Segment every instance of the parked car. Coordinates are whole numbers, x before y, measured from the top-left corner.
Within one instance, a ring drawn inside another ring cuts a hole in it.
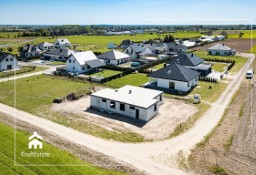
[[[246,78],[248,79],[252,79],[254,75],[254,71],[251,69],[247,71],[246,74]]]

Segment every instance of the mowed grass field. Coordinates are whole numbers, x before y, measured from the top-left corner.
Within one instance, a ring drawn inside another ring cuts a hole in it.
[[[71,114],[65,114],[57,112],[51,110],[52,101],[58,97],[64,97],[69,94],[77,92],[80,93],[85,93],[91,91],[96,84],[89,83],[85,82],[80,82],[69,80],[71,79],[56,77],[52,77],[44,75],[40,75],[16,80],[14,85],[14,81],[4,82],[0,83],[0,103],[2,103],[10,106],[14,106],[14,97],[16,97],[16,107],[19,109],[53,121],[62,125],[73,128],[79,131],[83,132],[99,137],[106,139],[110,139],[118,141],[127,142],[140,142],[144,141],[144,138],[138,134],[131,132],[118,131],[114,130],[109,130],[87,121],[83,117]]]
[[[63,151],[47,143],[43,143],[43,150],[40,150],[40,152],[46,152],[50,153],[51,157],[41,158],[24,158],[20,156],[22,151],[28,152],[32,151],[28,149],[28,138],[31,134],[21,131],[16,131],[16,147],[17,163],[19,166],[14,166],[14,129],[0,122],[0,137],[1,141],[0,148],[0,175],[17,175],[15,174],[23,175],[33,175],[37,174],[44,175],[64,174],[69,175],[69,174],[76,175],[93,175],[91,174],[100,175],[121,175],[124,173],[117,172],[110,170],[100,168],[94,166],[89,163],[85,162],[74,156],[65,151]],[[79,165],[79,167],[71,166],[50,166],[52,167],[46,166],[24,166],[21,164],[45,164],[66,165],[70,164],[75,165]]]

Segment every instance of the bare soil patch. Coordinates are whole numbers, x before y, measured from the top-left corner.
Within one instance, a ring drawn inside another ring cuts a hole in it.
[[[251,39],[235,38],[229,38],[231,39],[227,39],[223,41],[211,43],[201,47],[195,47],[196,50],[201,51],[207,51],[208,48],[219,43],[223,43],[228,46],[234,49],[236,49],[237,52],[245,53],[249,51],[253,46],[254,45],[256,44],[256,40],[254,39],[252,40],[253,44],[251,46]]]
[[[148,122],[145,122],[128,117],[117,114],[110,115],[96,110],[90,109],[90,100],[89,96],[70,102],[66,102],[59,104],[52,104],[52,110],[62,113],[69,113],[78,115],[84,117],[84,120],[88,120],[92,123],[100,126],[104,128],[109,130],[113,130],[131,132],[137,133],[145,137],[146,140],[161,140],[166,138],[172,133],[176,126],[182,122],[186,121],[187,119],[198,111],[198,109],[192,105],[191,105],[179,100],[165,98],[164,103],[160,106],[158,115]]]

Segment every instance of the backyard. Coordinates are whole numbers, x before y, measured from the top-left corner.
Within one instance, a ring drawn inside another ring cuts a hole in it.
[[[116,75],[121,73],[121,71],[110,70],[106,69],[102,69],[102,71],[96,73],[90,74],[88,75],[93,76],[95,76],[104,77],[104,78]]]

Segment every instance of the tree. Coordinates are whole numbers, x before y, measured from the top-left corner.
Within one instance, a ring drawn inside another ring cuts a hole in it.
[[[9,47],[8,50],[10,52],[14,51],[13,50],[13,48]]]
[[[10,36],[8,33],[7,35],[8,39]]]
[[[241,32],[239,34],[239,38],[241,38],[244,34],[245,33]]]
[[[219,34],[225,36],[225,38],[228,38],[228,33],[225,31],[223,31]]]

